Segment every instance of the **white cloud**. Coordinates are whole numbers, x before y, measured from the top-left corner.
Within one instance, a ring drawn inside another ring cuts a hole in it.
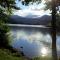
[[[35,4],[29,4],[29,6],[25,6],[21,4],[23,3],[19,2],[18,1],[18,0],[16,2],[18,7],[19,7],[23,10],[18,10],[13,12],[14,15],[18,15],[24,17],[28,17],[26,16],[31,17],[39,17],[46,14],[49,14],[51,12],[49,10],[45,11],[42,9],[45,7],[44,2],[46,1],[42,0],[42,3],[38,4],[34,3]]]
[[[26,9],[24,10],[19,10],[15,12],[14,11],[14,15],[22,16],[23,17],[28,17],[26,16],[31,17],[38,17],[42,16],[46,14],[47,15],[49,15],[50,11],[48,9],[47,11],[41,10],[42,11],[32,10]]]

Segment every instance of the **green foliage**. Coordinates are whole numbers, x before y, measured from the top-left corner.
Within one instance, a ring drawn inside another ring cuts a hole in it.
[[[7,18],[4,18],[4,15],[3,17],[2,15],[3,18],[2,19],[1,17],[0,24],[0,47],[1,47],[5,46],[4,47],[8,46],[8,35],[5,34],[8,32],[9,32],[9,27],[4,25],[7,21]]]
[[[36,2],[38,2],[38,4],[41,3],[41,0],[26,0],[22,1],[23,6],[24,4],[27,5],[31,2],[32,4]]]
[[[36,57],[31,60],[52,60],[52,57]]]
[[[22,56],[16,56],[20,54],[16,53],[12,53],[7,49],[0,49],[0,60],[28,60],[28,59]]]
[[[6,33],[9,31],[9,27],[8,27],[4,25],[1,25],[4,23],[0,22],[0,47],[7,47],[9,45],[8,42],[8,35]]]
[[[0,0],[0,47],[5,47],[9,46],[8,40],[9,40],[8,36],[10,36],[6,34],[9,32],[9,27],[5,25],[7,22],[9,17],[12,12],[12,5],[16,4],[15,3],[15,0]]]
[[[48,1],[48,3],[46,0],[45,5],[46,5],[44,9],[45,10],[49,9],[52,10],[52,1]]]
[[[15,5],[15,0],[0,0],[0,6],[5,7],[3,8],[8,8],[9,10],[10,6],[11,8],[14,3]]]

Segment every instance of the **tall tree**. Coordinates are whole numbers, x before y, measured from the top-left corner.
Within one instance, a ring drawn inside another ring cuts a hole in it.
[[[52,22],[51,20],[52,29],[51,33],[52,37],[52,54],[53,60],[57,60],[57,53],[56,40],[56,1],[54,0],[52,0]]]
[[[10,44],[8,44],[8,38],[9,40],[7,33],[9,31],[9,27],[4,25],[6,23],[7,23],[8,18],[9,16],[12,12],[12,7],[13,9],[17,9],[17,7],[15,5],[15,0],[0,0],[0,47],[6,47]]]
[[[53,60],[58,60],[57,56],[57,52],[56,41],[56,34],[57,28],[56,24],[57,26],[56,21],[58,21],[57,18],[57,11],[56,7],[57,9],[60,4],[59,0],[53,0],[48,3],[49,6],[46,7],[49,7],[52,11],[52,19],[51,23],[52,29],[51,29],[52,41],[52,54]],[[49,3],[50,3],[51,4],[49,4]]]

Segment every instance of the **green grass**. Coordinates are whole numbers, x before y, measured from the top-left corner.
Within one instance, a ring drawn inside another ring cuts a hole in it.
[[[53,60],[52,57],[45,56],[47,57],[36,57],[31,60]],[[60,60],[60,57],[57,59]]]
[[[0,60],[30,60],[30,59],[27,58],[23,56],[17,52],[13,53],[7,49],[0,49]],[[50,57],[36,57],[31,60],[34,60],[52,60],[52,58]],[[59,58],[58,60],[60,60]]]
[[[0,49],[0,60],[27,60],[25,57],[21,56],[16,56],[19,54],[15,53],[11,53],[9,50],[5,49]]]
[[[52,58],[50,57],[37,57],[33,58],[33,60],[52,60]]]

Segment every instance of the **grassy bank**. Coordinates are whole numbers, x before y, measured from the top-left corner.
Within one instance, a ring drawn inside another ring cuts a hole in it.
[[[0,60],[31,60],[21,55],[20,53],[16,52],[12,53],[10,50],[6,49],[2,48],[4,49],[0,49]],[[50,57],[36,57],[34,58],[30,59],[32,60],[52,60],[52,58]],[[58,60],[60,60],[59,58]]]
[[[50,57],[37,57],[33,58],[33,60],[52,60],[52,58]]]
[[[31,60],[53,60],[52,57],[45,56],[47,57],[36,57]],[[60,60],[60,57],[57,59]]]
[[[0,49],[0,60],[26,60],[28,59],[22,56],[17,53],[12,53],[7,49]]]

